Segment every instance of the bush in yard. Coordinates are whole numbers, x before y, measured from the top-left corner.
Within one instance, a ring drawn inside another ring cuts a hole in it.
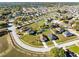
[[[51,56],[56,57],[65,57],[66,55],[65,56],[65,51],[61,48],[53,48],[52,50],[51,48],[50,54]]]

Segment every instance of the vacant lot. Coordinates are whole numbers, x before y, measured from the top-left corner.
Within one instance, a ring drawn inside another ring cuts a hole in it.
[[[22,57],[26,56],[26,55],[20,52],[19,52],[13,48],[7,55],[4,56],[9,57]]]
[[[27,50],[26,51],[22,50],[20,51],[19,49],[19,51],[13,48],[8,54],[3,57],[46,57],[50,56],[48,52],[44,53],[39,52],[35,52]]]
[[[7,36],[8,35],[4,35],[0,37],[0,53],[4,51],[8,48]]]

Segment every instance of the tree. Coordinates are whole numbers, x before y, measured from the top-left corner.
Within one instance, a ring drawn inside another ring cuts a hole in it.
[[[78,32],[79,30],[79,22],[75,22],[73,26],[73,28],[77,30]]]
[[[51,48],[50,54],[51,56],[58,57],[65,57],[66,56],[65,51],[61,48],[53,48],[52,50]]]
[[[51,48],[50,54],[51,56],[58,57],[60,55],[58,54],[59,52],[58,48],[53,48],[52,50]]]
[[[65,57],[66,55],[64,49],[60,48],[59,53],[60,58],[61,57]]]

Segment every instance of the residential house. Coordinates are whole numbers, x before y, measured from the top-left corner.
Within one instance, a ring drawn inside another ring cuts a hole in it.
[[[61,34],[66,31],[64,30],[66,29],[61,28],[56,28],[56,32],[55,30],[56,34]]]
[[[69,37],[74,35],[74,34],[68,31],[66,31],[62,34],[66,37]]]
[[[42,42],[46,42],[49,41],[48,37],[45,35],[41,35],[40,41],[41,40]]]
[[[51,40],[57,40],[58,38],[56,35],[52,34],[48,34],[48,38]]]

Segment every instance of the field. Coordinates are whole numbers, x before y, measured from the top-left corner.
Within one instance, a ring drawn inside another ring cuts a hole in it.
[[[6,55],[3,57],[46,57],[50,56],[48,52],[44,53],[38,52],[28,51],[30,50],[23,51],[25,50],[21,51],[23,50],[19,51],[21,50],[16,50],[15,48],[11,48],[13,49]]]
[[[0,53],[4,51],[8,48],[7,36],[8,35],[3,35],[5,36],[1,36],[0,39]]]
[[[7,57],[22,57],[26,56],[26,55],[20,52],[19,52],[13,48],[7,55],[4,56]]]
[[[60,43],[64,43],[69,41],[76,40],[77,37],[76,36],[66,37],[61,34],[57,35],[59,38],[59,40],[55,41],[60,44]]]

